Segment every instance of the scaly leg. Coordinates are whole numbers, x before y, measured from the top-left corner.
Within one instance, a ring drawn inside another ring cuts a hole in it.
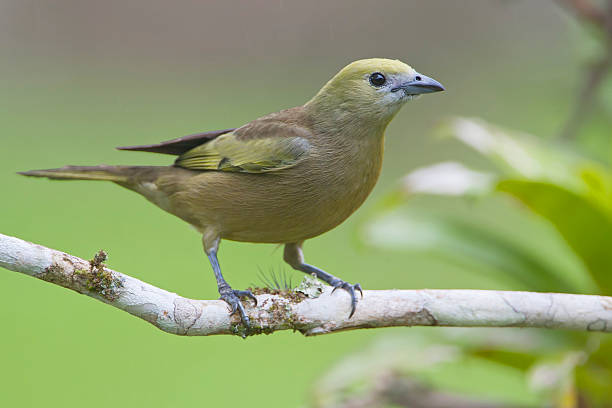
[[[245,290],[233,290],[225,280],[221,273],[220,266],[217,257],[217,253],[220,239],[216,238],[212,240],[207,240],[205,235],[203,239],[204,248],[214,272],[217,283],[220,299],[228,303],[231,308],[231,314],[239,313],[243,324],[248,330],[250,327],[250,321],[239,298],[249,298],[253,300],[256,306],[258,301],[251,291]]]
[[[308,274],[315,274],[316,277],[324,281],[334,288],[332,293],[339,288],[346,290],[351,295],[351,311],[349,315],[349,318],[353,316],[356,308],[357,300],[355,291],[358,290],[363,298],[363,294],[361,286],[357,283],[352,285],[320,269],[305,263],[302,248],[303,241],[298,243],[291,243],[285,244],[284,253],[284,260],[293,268]]]

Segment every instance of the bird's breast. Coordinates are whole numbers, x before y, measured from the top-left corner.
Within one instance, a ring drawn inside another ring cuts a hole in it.
[[[323,173],[323,178],[319,181],[322,190],[321,205],[318,215],[322,217],[329,223],[331,229],[343,221],[361,206],[376,184],[381,170],[383,152],[382,141],[364,146],[353,146],[344,157],[329,158],[328,163],[330,163],[328,171]]]
[[[363,204],[375,185],[381,171],[383,151],[382,140],[379,139],[370,145],[362,146],[352,144],[348,146],[337,146],[316,151],[303,164],[292,169],[284,174],[278,174],[277,183],[286,187],[277,191],[282,191],[274,210],[277,216],[269,236],[276,235],[272,242],[296,242],[317,236],[334,228],[344,221]]]

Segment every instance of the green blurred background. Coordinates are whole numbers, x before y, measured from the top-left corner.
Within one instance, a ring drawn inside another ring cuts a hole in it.
[[[110,183],[33,181],[16,175],[16,171],[73,164],[169,164],[171,157],[115,151],[114,146],[152,143],[196,132],[239,126],[260,115],[306,102],[342,65],[365,56],[398,58],[444,83],[448,92],[418,99],[404,108],[387,130],[386,159],[381,179],[365,206],[340,227],[306,244],[307,261],[368,289],[409,288],[458,288],[517,289],[510,279],[474,271],[457,262],[428,253],[387,251],[369,248],[359,240],[362,222],[376,210],[376,201],[395,187],[400,176],[419,166],[449,158],[481,163],[480,159],[457,143],[439,141],[432,129],[450,115],[477,116],[508,127],[551,138],[560,131],[582,85],[583,55],[590,53],[574,20],[553,1],[299,1],[155,1],[0,0],[0,186],[0,231],[88,259],[100,248],[109,252],[108,266],[186,297],[211,299],[219,296],[198,236],[191,228],[137,196]],[[312,338],[286,332],[243,340],[235,337],[186,338],[168,335],[125,313],[53,285],[4,270],[0,274],[4,328],[0,340],[0,406],[209,406],[294,407],[309,403],[316,379],[349,353],[364,349],[380,335],[410,336],[442,329],[406,328],[350,332]],[[487,228],[500,228],[532,248],[540,248],[571,274],[583,268],[548,224],[527,214],[508,213],[509,202],[495,201],[457,204],[464,217],[482,217]],[[509,371],[496,378],[485,361],[456,367],[433,375],[457,391],[485,395],[492,390],[517,403],[531,404],[536,401],[518,373]],[[283,264],[276,246],[223,242],[219,256],[227,279],[237,289],[260,283],[257,270],[285,270],[296,282],[302,277]],[[578,145],[587,154],[603,160],[609,157],[608,141],[595,137],[611,123],[605,117],[588,125]],[[403,352],[420,353],[418,347]]]

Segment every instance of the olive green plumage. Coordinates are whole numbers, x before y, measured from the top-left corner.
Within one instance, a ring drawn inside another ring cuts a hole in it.
[[[205,252],[215,254],[220,239],[254,242],[288,243],[299,249],[304,240],[321,234],[340,224],[362,204],[376,183],[381,169],[385,128],[404,103],[418,94],[443,90],[439,83],[418,73],[400,61],[381,59],[368,59],[353,62],[339,72],[307,104],[261,117],[239,128],[196,135],[155,145],[123,148],[127,150],[150,151],[178,155],[174,165],[166,167],[117,166],[67,167],[58,169],[30,171],[21,174],[58,179],[108,180],[139,193],[158,206],[191,224],[202,233]],[[293,258],[284,256],[296,268],[302,270]]]

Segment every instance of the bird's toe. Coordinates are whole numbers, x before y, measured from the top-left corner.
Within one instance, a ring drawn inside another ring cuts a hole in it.
[[[240,299],[246,297],[254,300],[256,306],[257,304],[257,300],[253,294],[249,291],[244,291],[229,289],[220,290],[220,299],[225,301],[230,306],[231,310],[230,315],[237,313],[239,313],[242,322],[247,329],[250,329],[250,320],[242,304]]]
[[[254,302],[254,306],[258,306],[258,302],[257,299],[250,290],[234,290],[234,294],[240,298],[246,298],[250,299]]]
[[[362,299],[363,297],[363,292],[361,287],[359,283],[353,284],[343,281],[341,281],[334,285],[333,293],[339,288],[346,290],[350,294],[351,298],[351,310],[349,314],[349,320],[355,312],[357,303],[356,290],[360,292]]]

